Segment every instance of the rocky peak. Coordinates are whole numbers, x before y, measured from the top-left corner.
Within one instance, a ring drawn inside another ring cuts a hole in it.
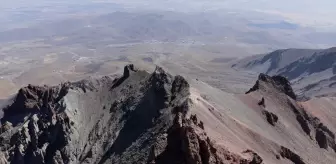
[[[138,71],[134,66],[133,64],[128,64],[130,65],[126,65],[124,68],[124,71],[122,76],[118,78],[117,77],[114,81],[114,83],[111,88],[112,88],[112,89],[117,87],[123,83],[131,74],[136,72]]]
[[[289,81],[285,77],[281,76],[269,76],[265,74],[260,74],[256,83],[246,94],[260,89],[265,90],[270,89],[270,87],[277,89],[280,93],[284,93],[290,97],[283,100],[287,101],[286,107],[289,109],[288,111],[292,112],[295,116],[297,123],[301,126],[302,130],[311,140],[315,140],[319,147],[326,149],[330,148],[336,151],[335,134],[326,126],[321,122],[319,118],[315,117],[310,113],[306,112],[304,108],[296,102],[296,96],[294,93]],[[273,126],[280,120],[277,115],[273,113],[263,109],[263,113],[266,117],[268,122]],[[298,155],[292,153],[288,150],[284,149],[285,150],[282,155],[291,160],[295,163],[303,163],[295,161],[301,161]],[[263,97],[261,101],[257,104],[265,108],[265,101],[264,97]],[[268,96],[268,93],[263,93],[263,96]],[[276,95],[279,96],[279,94]]]
[[[224,148],[217,148],[216,146],[207,135],[204,129],[203,122],[198,120],[196,115],[192,115],[189,117],[185,117],[183,113],[177,113],[174,118],[173,125],[168,129],[167,136],[167,144],[165,148],[160,151],[159,146],[153,146],[150,153],[148,157],[147,164],[168,164],[172,163],[191,164],[221,164],[225,163],[240,164],[262,164],[263,160],[258,154],[250,150],[251,159],[245,159],[240,156],[230,152]]]
[[[123,161],[122,163],[133,163],[147,157],[154,142],[161,140],[165,144],[166,139],[159,139],[173,124],[173,119],[178,112],[184,118],[190,106],[189,93],[189,83],[181,76],[172,76],[159,67],[151,74],[145,71],[138,70],[132,65],[126,65],[123,75],[114,79],[107,77],[85,80],[54,86],[36,86],[30,85],[19,90],[18,94],[11,104],[4,109],[4,116],[1,120],[3,126],[0,129],[0,154],[5,161],[17,163],[112,163]]]
[[[48,116],[52,115],[58,112],[57,110],[61,108],[56,108],[55,104],[63,98],[67,94],[69,87],[69,83],[65,83],[58,86],[53,87],[45,86],[39,86],[29,85],[26,87],[19,89],[18,93],[14,99],[12,104],[8,106],[3,109],[4,113],[4,117],[1,120],[2,124],[5,121],[9,121],[15,124],[22,121],[23,117],[27,115],[39,113]]]
[[[211,163],[216,164],[220,164],[221,160],[209,138],[206,135],[204,131],[197,129],[200,129],[197,124],[195,124],[193,120],[188,119],[184,117],[180,114],[176,114],[174,121],[174,123],[168,131],[167,139],[168,143],[163,152],[155,156],[155,158],[151,157],[152,159],[151,163],[156,164],[176,163],[195,164],[209,164]]]
[[[134,66],[133,64],[128,64],[130,65],[126,65],[124,68],[123,76],[125,77],[129,77],[130,73],[133,72],[137,72],[138,71]]]
[[[152,77],[151,77],[153,81],[162,83],[166,83],[171,84],[172,82],[173,76],[169,74],[162,68],[158,66],[156,66],[155,70],[152,75]]]
[[[206,134],[204,123],[194,115],[189,116],[189,112],[193,102],[190,98],[190,84],[181,76],[173,76],[158,66],[152,74],[145,71],[138,70],[132,65],[126,65],[122,76],[113,79],[109,77],[104,77],[100,79],[92,79],[63,84],[58,86],[34,86],[30,85],[21,89],[18,93],[12,104],[5,108],[5,115],[1,120],[3,126],[0,129],[0,161],[5,164],[10,163],[36,163],[40,164],[57,163],[100,163],[135,163],[168,164],[172,163],[195,164],[220,164],[225,163],[258,164],[262,162],[261,157],[251,151],[251,160],[245,159],[221,147],[217,147]]]
[[[268,85],[270,85],[280,91],[284,93],[293,99],[296,100],[297,98],[292,88],[290,83],[285,77],[277,75],[275,76],[271,76],[261,73],[258,77],[258,79],[255,85],[247,92],[245,93],[247,94],[249,93],[257,90],[260,89],[260,85],[262,85],[261,83]]]

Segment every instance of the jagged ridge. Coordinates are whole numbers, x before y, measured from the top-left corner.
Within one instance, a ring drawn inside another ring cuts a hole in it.
[[[277,75],[275,76],[269,76],[265,74],[261,73],[258,78],[257,82],[256,83],[250,90],[245,93],[248,94],[261,88],[262,88],[261,84],[259,83],[263,82],[273,86],[273,87],[277,89],[281,92],[284,93],[293,99],[296,100],[297,97],[296,96],[292,88],[290,83],[285,77]]]
[[[189,84],[180,76],[172,77],[159,67],[151,74],[135,69],[133,65],[127,65],[124,70],[124,74],[118,78],[104,77],[100,79],[85,80],[73,83],[68,83],[53,87],[43,86],[29,86],[21,89],[18,93],[12,104],[4,109],[4,116],[1,120],[3,126],[1,136],[1,151],[5,154],[7,162],[23,163],[21,162],[40,163],[107,163],[120,160],[122,164],[147,158],[150,146],[155,142],[156,136],[165,134],[164,129],[168,129],[172,123],[173,117],[171,113],[176,106],[184,106],[187,102]]]
[[[196,115],[189,118],[187,114],[191,104],[189,88],[189,83],[181,76],[172,76],[159,67],[151,74],[137,69],[132,65],[128,65],[124,69],[123,75],[117,78],[107,76],[99,79],[90,79],[51,87],[47,86],[34,86],[30,85],[20,90],[11,104],[4,109],[4,116],[1,120],[2,124],[0,138],[0,159],[5,163],[34,163],[38,164],[57,163],[153,163],[170,163],[179,162],[189,164],[198,163],[202,164],[213,163],[222,163],[226,161],[235,161],[241,163],[261,163],[262,159],[253,151],[253,159],[248,160],[222,149],[219,152],[204,131],[203,122],[197,120]]]
[[[257,103],[261,108],[262,114],[266,116],[266,120],[273,126],[276,126],[276,122],[282,122],[277,115],[277,113],[273,113],[266,110],[267,108],[267,102],[264,97],[270,97],[273,99],[277,99],[276,101],[281,104],[282,103],[284,109],[289,116],[294,116],[294,117],[304,133],[311,140],[313,140],[318,147],[328,150],[330,148],[336,153],[335,135],[327,126],[322,123],[320,119],[314,116],[310,113],[306,112],[306,109],[300,105],[296,99],[296,96],[293,90],[289,81],[285,77],[279,76],[269,76],[264,74],[260,74],[258,79],[256,83],[246,94],[260,90],[260,95],[265,96]],[[305,162],[299,155],[295,153],[291,150],[281,145],[280,153],[282,157],[290,160],[295,163],[300,163],[304,164]]]

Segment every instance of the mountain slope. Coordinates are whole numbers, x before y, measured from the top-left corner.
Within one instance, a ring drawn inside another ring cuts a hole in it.
[[[317,116],[313,100],[307,104],[303,104],[295,100],[293,90],[288,81],[280,76],[271,77],[261,73],[256,83],[247,94],[232,94],[224,92],[198,80],[186,79],[180,76],[172,76],[159,67],[153,73],[137,70],[132,64],[125,67],[123,75],[117,78],[107,77],[63,84],[55,87],[39,86],[29,86],[21,89],[10,105],[4,108],[4,115],[1,121],[1,148],[0,159],[5,163],[53,163],[144,163],[163,164],[167,163],[204,164],[221,164],[232,163],[251,164],[270,163],[329,164],[336,160],[334,131],[336,126],[332,119],[335,110],[320,110]],[[335,102],[329,102],[331,108],[336,106]]]
[[[336,48],[329,48],[331,49],[319,50],[296,49],[278,50],[265,55],[260,55],[240,60],[232,66],[237,69],[250,70],[255,72],[264,73],[272,75],[281,75],[286,77],[292,81],[297,92],[302,93],[308,97],[315,96],[324,96],[332,94],[335,90],[335,85],[332,85],[335,83],[336,65]]]
[[[317,116],[311,113],[311,111],[316,111],[316,109],[307,110],[298,102],[291,98],[292,88],[288,86],[289,82],[277,77],[270,77],[266,75],[260,75],[257,83],[249,93],[245,94],[232,95],[204,85],[201,83],[196,86],[196,93],[201,97],[206,98],[197,98],[206,102],[206,108],[196,112],[201,120],[209,120],[205,122],[205,129],[210,137],[215,138],[218,144],[223,145],[236,152],[242,152],[247,149],[253,150],[259,154],[263,159],[265,163],[288,163],[292,162],[297,163],[334,163],[336,157],[335,148],[334,131],[322,138],[329,138],[331,141],[326,149],[321,148],[318,143],[320,139],[316,139],[316,134],[325,124],[328,129],[336,124],[329,121],[328,124],[324,120],[320,120]],[[282,157],[283,151],[288,149],[298,157]],[[325,115],[325,109],[320,113]],[[207,108],[210,113],[204,112]],[[330,113],[336,113],[332,109]],[[296,159],[302,159],[297,162]]]
[[[253,160],[248,160],[230,152],[223,148],[217,151],[203,129],[203,123],[197,121],[197,116],[185,116],[190,108],[189,89],[189,84],[180,76],[173,77],[158,67],[153,74],[135,69],[132,64],[125,67],[123,75],[119,78],[105,77],[98,79],[93,79],[59,85],[54,87],[30,85],[20,90],[10,105],[4,108],[4,115],[1,121],[1,157],[2,163],[111,163],[220,163],[233,160],[240,161],[247,163]],[[224,155],[230,159],[223,159]],[[254,158],[260,157],[254,154]]]
[[[284,68],[294,61],[296,61],[302,58],[309,57],[311,57],[315,53],[321,51],[319,50],[297,49],[285,49],[281,50],[277,50],[267,54],[252,56],[253,57],[248,57],[239,61],[235,64],[232,66],[236,68],[249,69],[260,72],[260,73],[275,74],[279,73],[279,70]]]

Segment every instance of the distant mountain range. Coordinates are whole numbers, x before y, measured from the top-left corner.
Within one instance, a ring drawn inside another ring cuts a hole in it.
[[[232,65],[233,68],[247,70],[260,73],[264,73],[272,75],[281,75],[286,77],[291,80],[295,87],[299,92],[304,94],[307,96],[325,96],[331,94],[336,91],[336,48],[322,49],[287,49],[279,50],[263,55],[258,55],[242,59]]]

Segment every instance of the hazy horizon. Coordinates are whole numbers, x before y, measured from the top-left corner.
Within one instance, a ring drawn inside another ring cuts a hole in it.
[[[62,0],[58,1],[54,0],[36,0],[31,1],[15,0],[3,2],[0,8],[0,13],[4,16],[0,17],[0,21],[3,19],[10,19],[11,17],[15,17],[16,11],[24,11],[29,12],[30,9],[34,9],[36,13],[37,9],[44,10],[39,12],[46,13],[51,12],[56,15],[65,12],[72,12],[72,14],[76,14],[76,12],[84,12],[92,7],[93,8],[100,4],[107,3],[112,4],[109,6],[118,5],[122,8],[141,10],[148,10],[148,9],[189,12],[204,12],[218,10],[225,10],[229,11],[234,10],[241,12],[253,11],[275,15],[283,17],[288,20],[303,25],[329,31],[335,31],[336,21],[332,16],[336,14],[336,10],[332,9],[336,6],[336,1],[328,0],[322,0],[318,1],[310,0],[288,0],[280,1],[258,0],[169,0],[165,1],[161,0],[129,0],[125,1],[105,0],[82,0],[80,1],[76,0],[68,1]],[[85,8],[78,8],[78,6],[85,6]],[[102,12],[109,12],[108,8]]]

